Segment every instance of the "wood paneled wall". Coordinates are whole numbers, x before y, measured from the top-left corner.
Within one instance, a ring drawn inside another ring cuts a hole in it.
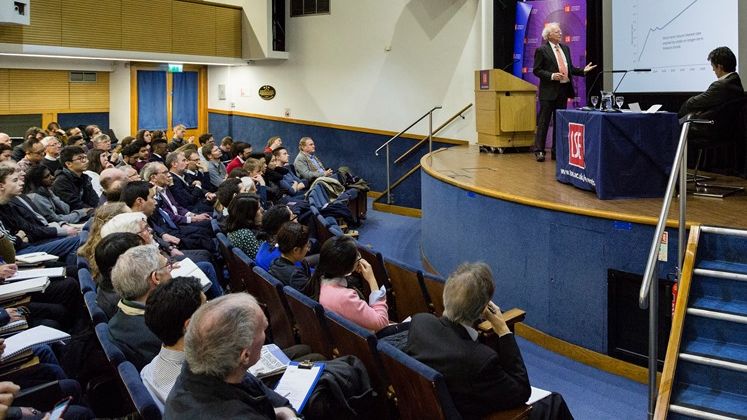
[[[87,112],[103,112],[109,110],[109,72],[97,72],[97,82],[69,82],[69,71],[24,69],[0,69],[0,114]]]
[[[228,57],[241,57],[241,9],[191,1],[162,0],[33,0],[30,26],[0,25],[0,43],[30,44],[85,48],[153,52]]]

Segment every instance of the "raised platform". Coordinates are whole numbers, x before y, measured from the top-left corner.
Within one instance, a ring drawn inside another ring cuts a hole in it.
[[[642,274],[662,199],[646,199],[601,201],[594,194],[555,181],[555,162],[536,163],[532,154],[482,155],[476,146],[461,146],[437,151],[422,158],[422,252],[430,265],[445,276],[463,262],[479,260],[488,262],[493,269],[497,285],[495,301],[503,307],[521,307],[527,311],[527,324],[552,336],[600,353],[607,353],[607,282],[609,269]],[[695,223],[746,228],[747,195],[719,199],[688,197],[688,224]],[[661,264],[660,279],[674,272],[676,256],[676,225],[677,205],[673,205],[669,223],[671,243],[667,262]],[[746,180],[719,176],[719,182],[746,185]]]

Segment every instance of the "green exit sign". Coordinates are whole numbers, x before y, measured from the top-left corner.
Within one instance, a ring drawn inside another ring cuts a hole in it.
[[[173,64],[169,63],[168,66],[168,72],[173,73],[178,73],[183,71],[183,65],[181,64]]]

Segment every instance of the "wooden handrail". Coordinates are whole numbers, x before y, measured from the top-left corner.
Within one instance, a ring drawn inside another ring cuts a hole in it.
[[[396,164],[403,160],[406,157],[419,148],[427,142],[430,136],[425,136],[417,143],[412,147],[406,151],[398,158],[393,162]],[[458,117],[462,116],[462,114],[474,104],[470,103],[455,114],[434,130],[432,134],[434,135],[440,131],[448,125],[454,120]]]
[[[678,286],[675,309],[664,365],[660,381],[658,397],[654,414],[654,419],[663,420],[667,418],[677,365],[689,296],[701,226],[692,226],[686,249],[685,257]]]

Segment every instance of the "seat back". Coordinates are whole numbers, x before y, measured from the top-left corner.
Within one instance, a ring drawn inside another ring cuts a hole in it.
[[[441,374],[435,370],[407,355],[390,344],[385,342],[378,342],[378,348],[381,359],[393,388],[398,412],[401,420],[430,419],[462,419],[461,415],[456,411]]]
[[[78,257],[77,255],[77,268],[80,269],[84,269],[82,268],[89,269],[90,271],[90,266],[88,260],[84,257],[79,255]]]
[[[228,268],[229,276],[229,284],[232,292],[239,292],[244,291],[244,285],[240,277],[240,268],[236,266],[236,259],[232,251],[233,247],[230,241],[225,234],[219,232],[216,236],[218,243],[218,248]]]
[[[285,286],[283,290],[294,319],[301,343],[309,345],[312,351],[323,355],[328,358],[332,358],[332,343],[326,323],[323,307],[317,302],[305,295],[289,286]]]
[[[358,251],[363,259],[367,261],[370,264],[377,282],[379,286],[385,286],[387,290],[387,300],[389,311],[389,319],[399,319],[396,308],[397,308],[397,298],[392,287],[388,274],[384,265],[384,261],[381,253],[375,251],[357,242]]]
[[[331,228],[332,224],[323,217],[316,206],[312,205],[311,204],[310,208],[312,212],[316,235],[316,237],[320,244],[324,244],[328,239],[336,235],[331,232]]]
[[[216,219],[211,219],[211,227],[213,231],[213,233],[217,235],[217,234],[222,233],[221,227]]]
[[[255,281],[260,294],[257,298],[267,305],[269,316],[268,320],[272,336],[272,341],[280,347],[285,348],[297,344],[293,327],[293,320],[283,289],[284,285],[277,279],[260,267],[256,266],[252,269],[255,274]]]
[[[231,281],[240,282],[242,290],[247,292],[258,298],[261,296],[261,291],[257,286],[257,282],[253,270],[256,263],[239,248],[232,248],[233,269],[229,269],[231,272]],[[236,274],[234,277],[234,271]]]
[[[396,308],[399,322],[416,313],[429,312],[429,307],[423,293],[421,286],[420,278],[422,274],[420,270],[397,261],[385,258],[384,263],[393,292],[396,297]]]
[[[384,372],[377,350],[377,338],[372,332],[353,323],[334,312],[326,310],[325,315],[333,346],[333,353],[334,357],[353,355],[359,358],[365,366],[374,389],[378,395],[380,401],[376,405],[378,409],[382,410],[379,414],[386,417],[387,412],[386,395],[389,381]]]
[[[83,294],[85,304],[89,314],[91,320],[93,325],[97,325],[101,323],[108,323],[108,317],[104,311],[100,308],[96,301],[96,292],[90,290]]]
[[[119,365],[117,370],[132,403],[140,416],[144,420],[160,420],[162,417],[162,413],[144,384],[139,373],[136,368],[132,363],[125,361]]]
[[[78,277],[81,293],[85,294],[86,292],[91,291],[96,292],[97,288],[96,283],[95,283],[91,273],[88,268],[80,268],[78,271]]]
[[[95,333],[107,359],[112,367],[116,370],[120,364],[126,361],[124,354],[111,340],[109,328],[107,323],[100,323],[95,326]]]
[[[441,278],[441,277],[421,272],[420,279],[422,289],[430,312],[440,317],[444,310],[443,303],[443,292],[445,284],[445,279]]]

